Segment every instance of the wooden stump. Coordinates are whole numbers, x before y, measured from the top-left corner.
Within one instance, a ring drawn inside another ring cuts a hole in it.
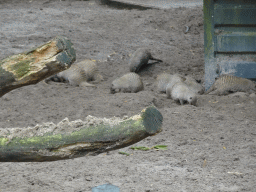
[[[5,162],[44,161],[53,161],[58,160],[78,157],[86,155],[92,155],[128,146],[137,142],[149,136],[151,136],[161,131],[161,129],[163,118],[160,112],[153,106],[142,110],[140,114],[113,124],[111,123],[88,126],[81,127],[81,128],[70,133],[68,127],[63,127],[63,133],[54,134],[54,132],[46,132],[45,126],[43,130],[38,129],[39,133],[31,136],[31,130],[27,130],[27,135],[11,137],[15,130],[13,130],[8,132],[9,127],[3,130],[4,134],[0,132],[0,162]]]
[[[43,45],[20,54],[11,56],[4,59],[0,61],[0,97],[12,90],[26,85],[35,84],[44,79],[50,76],[66,69],[70,67],[72,63],[76,60],[76,54],[71,42],[66,38],[61,36],[57,36],[57,37],[48,42]]]

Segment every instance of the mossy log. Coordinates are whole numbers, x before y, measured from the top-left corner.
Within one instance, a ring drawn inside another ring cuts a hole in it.
[[[161,131],[161,129],[163,118],[160,112],[155,107],[151,106],[141,111],[141,113],[130,118],[119,122],[116,124],[104,124],[82,127],[78,130],[70,133],[61,134],[45,133],[44,131],[42,136],[23,137],[16,137],[9,139],[5,136],[0,136],[0,162],[14,162],[37,161],[52,161],[73,158],[88,155],[93,155],[128,146],[133,144],[147,137],[155,134]]]
[[[70,67],[72,63],[76,60],[76,54],[71,42],[66,37],[58,36],[45,44],[27,51],[20,54],[11,56],[4,59],[0,61],[0,97],[12,90],[26,85],[35,84],[44,79],[54,74],[64,70]]]

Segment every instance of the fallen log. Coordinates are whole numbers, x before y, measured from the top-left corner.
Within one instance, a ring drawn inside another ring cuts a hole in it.
[[[66,69],[70,67],[72,63],[76,60],[76,54],[71,42],[66,37],[58,36],[45,44],[27,51],[20,54],[11,56],[4,59],[0,61],[0,97],[12,90],[26,85],[35,84],[44,79],[50,76]]]
[[[131,145],[149,136],[156,134],[161,131],[161,129],[163,118],[160,112],[155,107],[151,106],[141,111],[141,113],[128,119],[117,121],[114,122],[113,118],[108,121],[101,121],[101,123],[93,125],[83,125],[78,129],[72,131],[71,124],[66,124],[64,122],[60,123],[61,132],[55,132],[56,127],[49,128],[45,125],[41,127],[36,126],[33,130],[30,128],[26,128],[29,130],[24,130],[24,128],[18,131],[13,128],[0,129],[0,162],[7,162],[46,161],[52,161],[73,158],[88,155],[92,155],[117,149]],[[26,134],[14,134],[20,131],[25,131]]]

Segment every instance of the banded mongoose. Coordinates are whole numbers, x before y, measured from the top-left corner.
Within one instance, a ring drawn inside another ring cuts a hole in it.
[[[49,81],[62,82],[67,82],[71,85],[76,86],[84,86],[82,87],[91,86],[96,86],[87,82],[92,81],[98,82],[104,79],[103,78],[99,73],[96,63],[97,62],[87,59],[80,62],[76,63],[75,63],[68,69],[61,72],[51,77],[46,79],[45,82],[48,83]]]
[[[185,80],[185,77],[181,76],[183,75],[177,74],[173,74],[171,79],[168,83],[166,87],[166,94],[167,92],[167,88],[170,92],[172,88],[176,83],[177,83],[186,81]]]
[[[248,79],[231,75],[227,74],[222,74],[224,75],[221,75],[217,78],[216,79],[214,83],[205,93],[206,94],[219,95],[228,95],[229,93],[240,92],[248,92],[255,91],[256,89],[256,83]]]
[[[183,82],[177,82],[177,83],[173,85],[173,87],[168,86],[166,91],[167,95],[167,98],[171,98],[175,101],[181,103],[179,104],[184,105],[186,102],[190,104],[191,105],[196,105],[197,99],[196,93],[189,88],[188,85]]]
[[[190,88],[190,89],[194,91],[195,93],[200,95],[204,93],[204,87],[200,84],[193,78],[190,76],[186,76],[185,78],[187,79],[184,81]]]
[[[144,48],[140,48],[138,49],[133,53],[129,62],[130,72],[134,72],[137,73],[143,65],[149,64],[148,63],[148,61],[151,60],[155,60],[159,62],[162,62],[162,60],[154,58],[148,50]]]
[[[140,91],[144,89],[143,83],[139,75],[135,73],[131,72],[133,73],[128,73],[119,78],[115,79],[112,83],[111,87],[110,88],[110,92],[113,94],[119,92],[124,92],[135,93]]]
[[[157,91],[161,93],[165,93],[166,91],[167,84],[171,81],[172,77],[172,75],[167,73],[163,73],[159,75],[158,75],[156,79],[156,85]]]

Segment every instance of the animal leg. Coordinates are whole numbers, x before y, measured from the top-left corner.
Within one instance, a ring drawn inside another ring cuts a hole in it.
[[[99,82],[104,80],[103,76],[99,74],[97,74],[93,79],[94,81],[98,83]]]
[[[212,87],[211,87],[203,94],[207,95],[205,94],[211,94],[209,93],[213,92],[217,90],[215,88],[213,84]]]
[[[206,94],[213,95],[218,95],[219,93],[219,91],[218,90],[214,90],[214,91],[209,92]]]
[[[181,105],[184,105],[184,103],[183,99],[179,99]]]
[[[83,82],[82,82],[78,85],[81,87],[96,87],[96,86],[85,81]]]
[[[228,95],[230,92],[227,90],[220,90],[222,89],[218,90],[217,94],[220,96],[223,95]]]
[[[210,92],[209,95],[220,95],[218,96],[224,95],[228,95],[229,93],[230,92],[224,89],[217,89],[215,90]]]

